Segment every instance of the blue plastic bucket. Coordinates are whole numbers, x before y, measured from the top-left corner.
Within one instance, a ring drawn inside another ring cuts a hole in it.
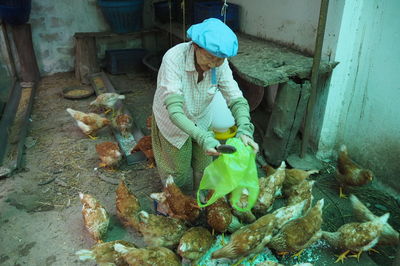
[[[28,23],[31,10],[31,0],[0,0],[0,18],[5,22],[12,25],[19,25],[23,24]]]
[[[133,32],[141,30],[142,26],[142,20],[143,6],[144,0],[128,0],[122,1],[98,0],[98,3],[103,13],[113,32],[118,33],[124,33]]]

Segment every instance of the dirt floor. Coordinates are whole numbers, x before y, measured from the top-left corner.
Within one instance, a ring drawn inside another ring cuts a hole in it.
[[[70,108],[88,112],[88,105],[95,97],[79,100],[69,100],[62,97],[61,88],[78,85],[72,73],[65,73],[43,78],[39,85],[31,117],[32,121],[26,142],[26,169],[7,178],[0,179],[0,265],[95,265],[90,262],[80,262],[75,254],[77,250],[91,247],[94,243],[84,229],[78,192],[91,193],[104,205],[111,215],[111,224],[106,241],[120,239],[131,241],[140,246],[144,245],[140,236],[132,231],[124,229],[115,216],[115,193],[116,185],[103,180],[117,180],[123,176],[129,187],[140,199],[145,209],[152,211],[152,203],[147,195],[162,189],[155,168],[147,169],[146,161],[129,166],[123,163],[117,172],[111,172],[97,169],[99,161],[95,149],[95,144],[115,139],[108,128],[99,132],[97,140],[92,140],[83,135],[65,109]],[[133,115],[135,123],[145,134],[149,133],[145,127],[145,120],[151,113],[151,104],[155,86],[154,77],[144,73],[109,77],[116,90],[126,95],[125,105]],[[317,180],[314,191],[315,200],[325,198],[323,230],[335,231],[343,223],[353,221],[348,201],[337,198],[337,185],[333,177],[334,169],[332,165],[326,164],[318,175],[312,177]],[[357,195],[362,201],[366,202],[372,211],[378,215],[387,212],[391,213],[390,221],[396,230],[400,230],[400,220],[399,201],[372,184],[359,189],[347,191]],[[339,251],[332,250],[326,243],[318,242],[310,248],[300,260],[289,258],[278,258],[286,264],[290,265],[308,260],[318,265],[332,265]],[[359,265],[391,265],[396,249],[392,247],[378,248],[381,254],[362,255]],[[355,259],[349,259],[343,264],[352,266],[357,263]],[[12,148],[8,159],[10,162],[13,156]],[[15,145],[16,139],[10,138]]]

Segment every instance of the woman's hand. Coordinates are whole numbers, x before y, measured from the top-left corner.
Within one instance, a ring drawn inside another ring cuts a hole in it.
[[[250,145],[253,149],[255,153],[258,153],[259,149],[259,145],[252,139],[248,136],[243,134],[241,135],[239,136],[241,137],[239,137],[244,144],[246,146]]]
[[[218,151],[214,148],[209,148],[205,150],[206,155],[213,156],[218,156],[222,154],[218,152],[216,152]]]

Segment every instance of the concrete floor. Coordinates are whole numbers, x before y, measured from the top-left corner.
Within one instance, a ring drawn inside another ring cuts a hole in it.
[[[142,239],[134,232],[124,229],[115,217],[115,185],[103,181],[99,178],[98,159],[94,149],[96,143],[114,139],[108,128],[99,132],[99,139],[93,141],[85,137],[75,125],[72,119],[64,109],[69,108],[88,111],[88,104],[94,97],[81,100],[69,100],[62,98],[60,91],[64,87],[78,84],[72,73],[64,73],[43,78],[39,87],[33,110],[31,127],[28,135],[29,147],[26,151],[26,170],[0,180],[0,265],[91,265],[95,263],[81,263],[74,253],[79,249],[90,248],[94,243],[84,230],[81,213],[81,205],[78,198],[78,192],[91,193],[104,204],[112,218],[107,240],[123,239],[134,242],[140,246],[144,245]],[[116,90],[126,95],[126,106],[133,115],[135,123],[146,135],[145,120],[151,113],[151,105],[155,84],[151,76],[141,73],[109,77]],[[320,174],[315,176],[316,183],[314,191],[315,200],[325,198],[323,230],[334,231],[342,224],[354,220],[351,214],[349,201],[337,198],[337,184],[333,177],[334,169],[332,165],[324,164]],[[147,195],[160,190],[161,186],[155,169],[146,169],[146,163],[139,163],[132,166],[123,165],[116,173],[104,172],[99,173],[110,178],[118,179],[123,176],[131,190],[140,196],[146,209],[152,207]],[[400,219],[399,202],[373,184],[361,188],[348,191],[357,195],[363,202],[367,202],[373,212],[379,215],[385,212],[391,212],[390,221],[396,230],[400,230]],[[306,251],[300,261],[287,257],[280,260],[288,266],[300,262],[311,262],[317,265],[332,265],[340,251],[335,251],[323,242],[318,242]],[[395,247],[379,248],[381,255],[362,255],[359,265],[392,265]],[[353,265],[357,263],[355,259],[347,259],[343,265]],[[51,179],[55,180],[45,185],[38,184]],[[278,201],[275,207],[283,203]]]

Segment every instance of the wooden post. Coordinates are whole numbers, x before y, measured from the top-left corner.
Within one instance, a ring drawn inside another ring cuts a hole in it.
[[[22,25],[15,25],[11,26],[13,37],[19,60],[21,69],[21,77],[22,81],[27,82],[37,82],[40,78],[40,74],[36,59],[35,53],[33,47],[32,37],[30,24],[24,24]]]
[[[75,36],[76,44],[75,49],[75,77],[82,83],[86,84],[90,84],[90,79],[89,81],[88,75],[99,72],[100,70],[99,66],[97,62],[97,57],[96,40],[94,36],[81,37]]]
[[[273,165],[279,165],[281,161],[286,160],[290,148],[300,127],[304,114],[309,96],[310,87],[310,83],[306,82],[303,84],[298,84],[290,80],[288,82],[280,85],[277,94],[275,102],[263,142],[264,155],[265,155],[268,162]]]

